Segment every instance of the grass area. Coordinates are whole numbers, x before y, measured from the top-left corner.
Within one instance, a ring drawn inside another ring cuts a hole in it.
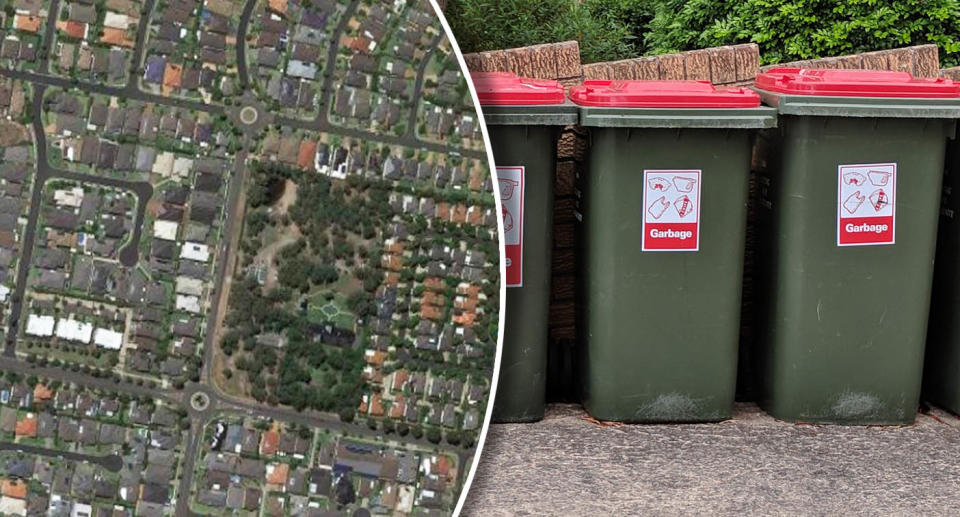
[[[332,293],[329,291],[324,291],[313,296],[308,305],[308,316],[311,321],[317,323],[332,323],[338,328],[353,331],[356,324],[356,316],[346,307],[346,297],[340,293]],[[328,297],[333,294],[332,298]]]
[[[110,368],[114,365],[112,359],[118,355],[114,352],[101,351],[98,358],[92,350],[87,356],[78,348],[71,347],[69,349],[59,345],[52,345],[49,347],[44,347],[36,342],[26,342],[25,350],[27,354],[34,353],[38,356],[46,357],[49,360],[58,359],[70,363],[75,363],[83,365],[88,365],[99,368]]]
[[[323,369],[312,369],[310,372],[311,377],[310,384],[318,386],[325,386],[325,381],[326,375]]]

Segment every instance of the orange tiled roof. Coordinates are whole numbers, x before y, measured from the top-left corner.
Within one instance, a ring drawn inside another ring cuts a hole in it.
[[[378,393],[374,393],[370,405],[370,412],[371,416],[380,417],[385,416],[385,409],[383,403],[382,396]]]
[[[458,315],[452,317],[453,322],[466,327],[472,327],[474,324],[476,318],[476,314],[472,312],[465,312],[465,313]]]
[[[317,148],[317,142],[312,140],[303,140],[300,145],[298,155],[298,166],[303,169],[313,171],[314,169],[314,164]]]
[[[285,463],[271,464],[272,471],[267,474],[266,480],[268,484],[282,485],[286,483],[289,475],[289,465]]]
[[[274,430],[270,430],[263,433],[260,445],[260,455],[265,456],[271,456],[277,453],[279,441],[279,433]]]
[[[286,0],[269,0],[268,5],[269,9],[282,15],[285,15],[287,11],[288,5]]]
[[[473,297],[477,297],[480,291],[480,286],[468,283],[464,283],[457,286],[457,293],[463,295]]]
[[[452,221],[456,223],[462,223],[466,222],[466,216],[467,208],[463,203],[459,203],[454,206]]]
[[[446,456],[441,455],[433,458],[431,471],[435,473],[440,476],[447,476],[450,472],[450,462]]]
[[[166,66],[163,79],[163,86],[174,88],[179,88],[181,84],[183,66],[181,65],[173,63],[167,63]]]
[[[20,420],[17,421],[15,427],[15,435],[18,437],[36,437],[37,433],[37,418],[33,415],[29,415]]]
[[[435,208],[435,218],[445,221],[450,219],[450,205],[445,202],[441,203],[438,203]]]
[[[35,402],[43,402],[48,401],[53,399],[54,392],[44,384],[39,383],[35,385],[33,394]]]
[[[348,40],[346,46],[356,51],[365,53],[369,53],[370,40],[365,37],[360,36]]]
[[[398,395],[393,402],[391,406],[389,414],[390,418],[401,418],[405,414],[406,408],[406,404],[402,395]]]
[[[65,33],[67,36],[78,39],[82,39],[85,37],[86,33],[87,24],[72,20],[64,20],[60,21],[57,21],[56,25],[57,29]]]
[[[401,369],[394,372],[393,382],[392,386],[395,391],[399,391],[407,381],[409,378],[409,373],[406,369]]]
[[[482,223],[483,219],[483,212],[479,207],[475,206],[471,206],[467,212],[467,222],[472,225],[478,225]]]
[[[17,14],[15,17],[15,29],[33,33],[38,33],[42,23],[42,19],[38,16]]]
[[[100,41],[107,44],[112,45],[129,47],[133,47],[134,43],[131,39],[127,37],[126,32],[122,29],[110,27],[105,27],[103,30],[103,35]]]
[[[26,482],[15,480],[8,480],[3,481],[0,485],[0,492],[4,496],[20,499],[26,499],[28,492],[28,486]]]
[[[374,352],[365,354],[365,359],[367,363],[376,366],[382,366],[387,356],[386,352],[378,351],[372,351]]]
[[[474,169],[470,174],[468,184],[468,188],[474,191],[479,191],[483,186],[483,177],[480,170]]]

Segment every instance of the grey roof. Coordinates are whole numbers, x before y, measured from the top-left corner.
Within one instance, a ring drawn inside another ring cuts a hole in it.
[[[91,5],[84,5],[77,3],[70,3],[68,7],[69,18],[73,20],[89,24],[97,23],[97,13],[95,7]]]
[[[42,270],[39,277],[36,281],[36,285],[49,289],[62,290],[66,284],[66,273],[54,270]]]
[[[152,169],[156,156],[156,149],[152,147],[142,145],[137,147],[137,150],[135,166],[136,170],[143,172],[148,172]]]
[[[128,428],[112,424],[105,423],[101,426],[99,440],[103,444],[122,444],[126,442],[127,430]]]
[[[177,463],[177,457],[175,452],[171,451],[155,449],[147,449],[147,460],[148,464],[154,464],[163,466],[172,467]]]

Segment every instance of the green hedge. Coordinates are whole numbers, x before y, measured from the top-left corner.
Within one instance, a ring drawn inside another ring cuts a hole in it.
[[[767,64],[932,43],[939,45],[942,66],[960,65],[960,0],[902,0],[893,2],[874,0],[728,0],[449,0],[446,13],[463,52],[469,52],[526,46],[538,43],[579,40],[583,62],[587,63],[754,41],[759,45],[762,63]]]
[[[576,40],[580,43],[581,57],[584,62],[610,61],[643,54],[643,28],[653,17],[651,0],[449,0],[445,13],[462,52],[474,52],[519,47],[542,43]]]
[[[907,0],[888,2],[873,0],[800,0],[792,1],[746,0],[731,2],[712,0],[657,0],[654,20],[650,23],[644,40],[649,53],[661,53],[747,42],[759,44],[762,64],[766,64],[895,48],[932,42],[939,45],[943,66],[957,65],[960,51],[960,5],[957,0]]]

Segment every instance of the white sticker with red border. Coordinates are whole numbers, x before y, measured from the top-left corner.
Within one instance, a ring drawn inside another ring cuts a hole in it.
[[[644,208],[642,229],[643,233],[642,251],[698,251],[699,245],[701,170],[644,170]]]
[[[838,209],[837,246],[885,245],[895,243],[895,217],[896,173],[897,165],[893,163],[842,165],[838,167]]]
[[[524,218],[525,167],[521,166],[498,167],[496,169],[501,202],[501,213],[503,221],[506,270],[505,287],[522,287],[523,224]]]

